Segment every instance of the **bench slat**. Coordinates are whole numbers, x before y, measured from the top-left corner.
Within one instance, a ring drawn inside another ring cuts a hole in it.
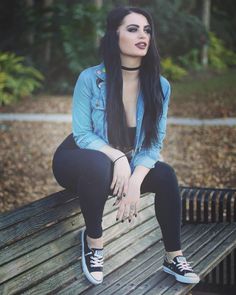
[[[210,242],[213,247],[206,245],[199,250],[194,254],[193,247],[189,247],[185,250],[185,254],[188,259],[189,260],[193,261],[192,265],[201,276],[201,273],[198,268],[199,262],[199,255],[202,262],[206,260],[208,256],[213,255],[211,258],[217,263],[218,259],[217,255],[214,254],[217,249],[221,249],[224,244],[224,237],[229,236],[231,240],[236,238],[236,230],[229,225],[222,231],[222,224],[217,224],[214,230],[216,230],[214,236],[211,236]],[[146,283],[149,285],[149,292],[145,294],[149,295],[153,294],[187,294],[190,289],[192,289],[193,285],[186,284],[182,284],[175,281],[174,277],[167,275],[161,282],[161,284],[156,284],[155,275],[150,277]],[[144,294],[144,293],[131,293],[132,295],[139,294]],[[198,243],[203,240],[201,237],[198,241]],[[159,279],[159,272],[157,275]],[[224,234],[226,230],[226,236]]]
[[[49,260],[50,264],[50,258],[64,251],[68,248],[80,243],[78,230],[75,231],[63,236],[52,243],[47,244],[44,246],[23,256],[18,259],[16,259],[11,262],[4,265],[5,272],[1,278],[1,282],[3,282],[37,265],[42,263],[44,261]],[[138,224],[130,224],[130,228],[125,230],[131,231],[131,227],[135,227],[133,231],[135,236],[128,234],[129,238],[125,240],[124,247],[127,243],[131,243],[137,234],[137,230],[141,233],[145,234],[147,231],[152,229],[152,224],[156,226],[158,225],[154,217],[150,221],[144,222],[145,218],[150,217],[150,212],[153,217],[153,209],[149,207],[146,209],[140,211],[139,215],[142,217],[137,221],[141,224],[137,227]],[[118,223],[112,226],[119,228],[115,231],[120,235],[125,229],[124,224]],[[142,207],[146,206],[147,200],[144,200]],[[121,245],[116,240],[115,245],[121,247]],[[114,238],[110,233],[108,236]],[[19,265],[16,269],[15,265]],[[49,270],[46,272],[50,274]],[[109,233],[110,229],[109,227],[108,231]],[[109,244],[107,248],[109,250]],[[61,254],[64,255],[65,252]],[[123,239],[120,240],[123,242]],[[40,267],[42,268],[42,264]]]
[[[221,223],[222,224],[215,224],[215,225],[211,230],[199,237],[192,245],[187,247],[188,248],[184,250],[184,254],[188,259],[189,260],[194,262],[192,264],[193,268],[196,264],[196,260],[197,261],[194,257],[195,253],[199,253],[201,252],[201,257],[206,257],[206,253],[204,251],[203,254],[200,250],[202,245],[206,245],[211,241],[216,239],[223,231],[226,227],[226,225]],[[172,276],[168,276],[163,279],[161,283],[157,285],[155,281],[156,281],[154,275],[153,277],[151,276],[148,280],[148,284],[149,290],[154,290],[149,293],[155,292],[158,294],[164,294],[170,287],[176,285],[174,284],[179,284],[182,286],[182,290],[186,288],[186,286],[179,283],[176,283],[174,278]],[[191,288],[193,287],[191,284]],[[159,273],[158,276],[159,278]]]
[[[156,257],[156,261],[146,261],[147,265],[145,265],[145,268],[137,269],[128,275],[131,277],[130,283],[124,285],[123,287],[116,291],[115,295],[121,295],[130,294],[131,291],[135,291],[135,294],[144,294],[148,290],[145,290],[145,287],[150,289],[150,288],[153,284],[155,285],[159,279],[160,278],[161,285],[163,286],[162,275],[161,276],[160,276],[163,261],[163,254]],[[196,235],[196,240],[198,237],[198,239],[205,235],[203,231],[202,230],[200,236]],[[156,272],[159,268],[159,272],[157,276]],[[158,291],[156,294],[161,294],[158,289]],[[214,227],[214,232],[216,232],[216,227]],[[103,294],[108,295],[109,289],[108,292]],[[212,227],[209,232],[213,231]],[[122,287],[122,280],[121,282],[120,281]],[[189,248],[189,244],[187,243],[187,244]],[[166,276],[166,274],[162,274],[165,276]],[[152,280],[149,279],[152,278]],[[137,289],[137,291],[134,290]],[[148,281],[149,283],[146,282]]]
[[[11,294],[15,292],[18,292],[23,289],[29,287],[31,282],[39,282],[43,279],[47,279],[44,274],[53,275],[53,271],[55,272],[60,271],[58,274],[60,277],[63,272],[62,265],[65,267],[73,263],[73,262],[79,264],[79,273],[77,273],[78,277],[78,281],[80,281],[80,287],[83,289],[87,288],[88,284],[86,278],[82,275],[81,266],[80,256],[80,247],[79,242],[75,247],[71,248],[63,253],[57,256],[50,259],[46,262],[39,265],[24,273],[5,283],[5,288],[7,288],[8,293],[3,294]],[[44,289],[42,284],[38,285],[41,287],[38,290],[46,292],[49,292],[53,282],[58,286],[58,284],[63,284],[61,282],[72,278],[65,277],[67,278],[62,277],[60,282],[54,275],[52,282],[50,279],[50,284],[48,284],[49,280],[48,279],[45,283],[46,288]],[[149,224],[143,224],[138,227],[133,229],[134,232],[136,232],[136,237],[140,230],[143,230],[139,227],[146,227],[147,231],[150,226],[150,221]],[[140,251],[143,251],[147,242],[145,238],[141,238],[139,248],[140,246]],[[120,251],[125,255],[124,259],[127,259],[127,251],[126,246],[128,246],[131,241],[127,240],[127,245],[123,244],[124,250]],[[121,237],[117,239],[116,244],[123,243],[124,239],[122,235]],[[159,229],[155,230],[156,236],[158,236],[157,232],[159,231],[159,240],[161,235]],[[153,225],[157,222],[153,217]],[[148,244],[150,244],[151,239],[148,239]],[[106,255],[110,255],[109,250]],[[117,267],[115,263],[112,267]],[[74,277],[76,273],[72,273]],[[29,292],[32,292],[31,288]],[[28,281],[31,277],[30,282]],[[108,245],[106,248],[110,247]],[[144,243],[141,241],[144,240]],[[157,239],[155,236],[155,240]],[[64,276],[66,272],[65,270]]]
[[[80,232],[84,222],[79,206],[79,197],[65,190],[8,213],[0,214],[0,247],[1,251],[0,264],[0,294],[42,294],[83,294],[90,295],[95,294],[108,295],[113,294],[120,295],[131,294],[135,295],[150,294],[186,294],[194,286],[177,283],[173,277],[164,273],[162,267],[164,250],[161,232],[155,217],[154,202],[154,194],[146,194],[141,196],[141,205],[138,218],[129,223],[117,223],[115,219],[117,212],[117,208],[112,206],[115,198],[110,195],[106,204],[103,216],[105,254],[104,283],[96,287],[91,285],[82,273],[81,262]],[[193,260],[193,266],[200,275],[204,276],[209,272],[236,247],[236,224],[222,223],[234,220],[229,216],[235,214],[232,206],[236,203],[227,190],[217,190],[217,199],[220,203],[221,224],[199,224],[183,225],[181,240],[184,253],[188,260]],[[186,197],[186,211],[191,220],[208,220],[207,211],[212,211],[215,189],[190,188],[180,187],[182,196]],[[222,215],[227,210],[227,221]]]
[[[236,224],[229,224],[227,227],[228,237],[220,243],[219,242],[218,244],[216,240],[217,246],[213,249],[212,249],[211,253],[207,252],[203,248],[200,252],[204,257],[200,263],[198,261],[196,265],[195,264],[195,269],[197,273],[199,273],[200,277],[202,277],[209,273],[212,269],[222,261],[236,246]],[[175,283],[174,287],[169,288],[165,295],[175,294],[178,295],[186,294],[191,288],[191,286],[186,285],[184,292],[183,290],[183,286],[179,283]],[[148,293],[148,295],[151,295],[152,293]],[[212,241],[212,244],[214,244],[214,241]],[[153,293],[153,295],[155,294],[157,293]]]
[[[35,233],[6,247],[1,250],[0,262],[0,266],[11,261],[16,259],[21,256],[38,249],[43,246],[59,238],[68,232],[73,231],[83,226],[84,226],[84,222],[83,218],[81,214],[76,214],[78,215],[73,216],[54,225],[47,227],[42,230]]]
[[[64,219],[74,215],[80,212],[79,199],[77,198],[65,203],[61,206],[57,206],[45,211],[41,214],[33,216],[33,217],[13,225],[0,231],[0,248],[9,245],[14,242],[34,233],[42,229],[58,222]],[[141,198],[144,199],[152,199],[151,194],[147,194]],[[111,204],[114,198],[110,198],[108,201],[108,207],[111,208]],[[106,214],[106,211],[103,213]]]
[[[37,249],[54,240],[61,237],[62,235],[75,229],[81,228],[84,224],[83,218],[81,214],[76,215],[68,218],[51,225],[45,228],[44,229],[22,239],[2,249],[1,248],[0,265],[6,263],[18,257]],[[142,219],[150,218],[155,213],[151,207],[148,211],[144,209],[152,205],[153,201],[152,196],[145,195],[145,198],[141,198],[140,207],[140,215],[136,221],[136,226],[140,223]],[[112,205],[114,201],[113,199],[109,199],[106,204],[104,211],[103,224],[103,228],[109,227],[114,223],[115,217],[117,211]],[[117,231],[117,226],[112,229],[111,235],[119,233],[121,231]],[[111,214],[109,211],[113,210]],[[129,230],[129,227],[126,229]]]
[[[66,190],[64,190],[50,195],[39,200],[33,202],[27,205],[21,207],[13,211],[9,212],[1,213],[0,216],[0,229],[2,229],[10,226],[14,224],[27,219],[38,214],[40,214],[54,207],[56,207],[60,205],[77,197],[70,192]]]
[[[163,243],[155,243],[149,250],[137,256],[132,260],[127,263],[120,268],[110,274],[105,279],[103,284],[96,287],[96,294],[115,294],[121,287],[132,283],[134,277],[138,277],[140,272],[142,273],[150,267],[149,263],[152,264],[154,263],[154,269],[156,264],[160,260],[162,264],[164,251]],[[186,226],[183,229],[181,238],[184,248],[186,243],[190,239],[196,239],[200,232],[206,231],[206,226],[202,225],[203,226],[193,228]],[[93,295],[94,288],[90,288],[90,290],[86,291],[86,295]],[[62,294],[66,294],[66,291],[62,293]],[[106,292],[106,290],[109,286],[109,288]],[[76,283],[74,281],[74,286]],[[74,291],[77,287],[76,285]]]
[[[80,211],[79,206],[79,202],[77,198],[75,201],[66,203],[61,207],[56,207],[49,210],[41,214],[29,219],[2,230],[0,232],[0,247],[6,246],[29,235],[42,229],[48,226],[56,223],[70,216],[74,215]]]

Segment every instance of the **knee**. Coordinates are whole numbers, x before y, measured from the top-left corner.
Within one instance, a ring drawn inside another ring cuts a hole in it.
[[[170,165],[164,162],[159,162],[159,167],[156,167],[158,172],[156,173],[161,173],[161,178],[164,180],[170,181],[172,180],[176,181],[177,179],[177,178],[174,168]]]

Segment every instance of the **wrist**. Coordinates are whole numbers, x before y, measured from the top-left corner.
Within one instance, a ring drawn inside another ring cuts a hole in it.
[[[126,155],[124,154],[119,156],[114,160],[113,161],[114,164],[121,159],[126,157]]]
[[[129,182],[130,182],[134,184],[139,186],[140,188],[143,181],[143,179],[142,178],[137,176],[138,175],[133,174],[133,176],[132,174],[129,180]]]

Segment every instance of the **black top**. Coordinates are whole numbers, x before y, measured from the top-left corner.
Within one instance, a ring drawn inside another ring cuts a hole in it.
[[[130,141],[129,145],[122,150],[126,155],[129,160],[131,157],[131,152],[134,147],[135,142],[136,128],[137,127],[128,127],[128,131],[129,143]]]
[[[130,149],[133,149],[135,141],[136,129],[136,127],[128,127],[128,132],[131,145],[130,144]]]

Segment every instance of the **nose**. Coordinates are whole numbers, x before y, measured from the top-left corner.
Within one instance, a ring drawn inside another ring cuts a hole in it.
[[[147,37],[146,33],[144,31],[140,30],[139,34],[139,38],[142,39],[146,39]]]

